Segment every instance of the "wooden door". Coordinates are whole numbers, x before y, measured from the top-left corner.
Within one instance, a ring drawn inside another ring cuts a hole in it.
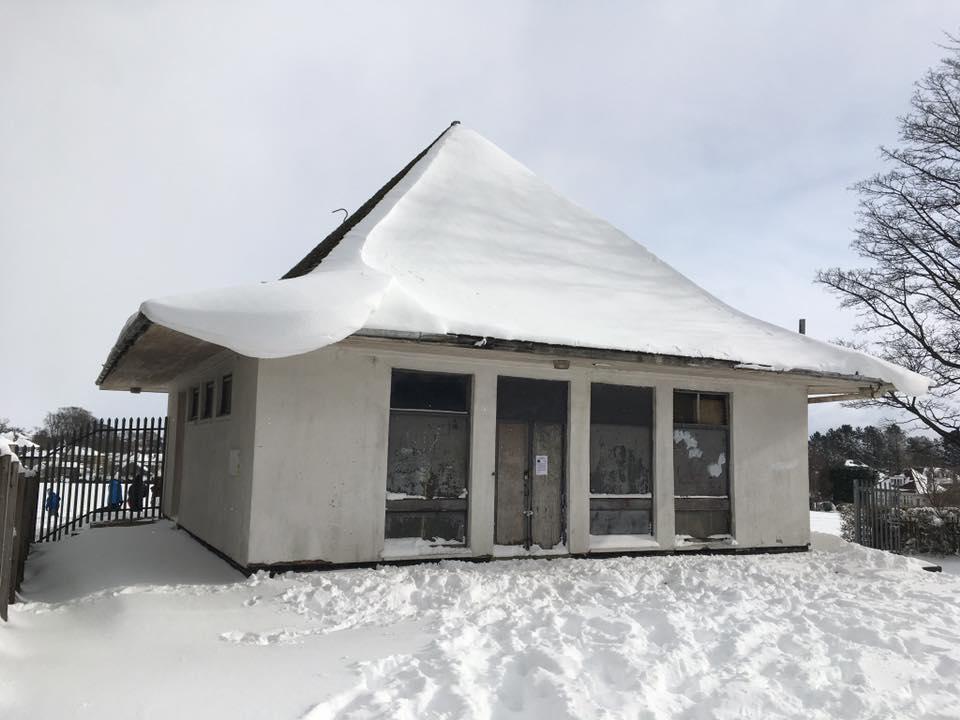
[[[564,434],[564,426],[559,423],[537,421],[533,423],[532,454],[534,458],[534,469],[531,479],[531,542],[545,549],[553,548],[562,541],[562,502]]]
[[[500,420],[497,426],[496,498],[495,511],[495,543],[503,545],[517,545],[526,543],[526,484],[529,473],[529,451],[528,422]]]

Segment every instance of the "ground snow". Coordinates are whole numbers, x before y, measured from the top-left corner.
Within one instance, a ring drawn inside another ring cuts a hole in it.
[[[65,542],[44,546],[31,559],[24,591],[30,602],[11,606],[11,622],[0,627],[0,718],[149,718],[551,718],[907,718],[960,716],[960,578],[923,572],[919,562],[841,543],[839,552],[743,556],[707,556],[459,562],[242,578],[164,521],[144,527],[88,530]]]
[[[735,310],[689,280],[620,231],[564,197],[499,148],[472,130],[459,126],[451,127],[363,219],[353,226],[317,268],[303,277],[148,300],[139,309],[151,321],[254,357],[267,358],[298,354],[330,345],[361,329],[458,334],[564,345],[727,360],[766,370],[800,369],[878,378],[913,396],[927,393],[928,380],[913,372],[853,350],[831,345],[762,321]]]

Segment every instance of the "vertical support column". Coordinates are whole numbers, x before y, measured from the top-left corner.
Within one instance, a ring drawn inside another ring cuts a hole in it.
[[[667,383],[658,383],[655,387],[654,406],[654,494],[653,498],[655,538],[663,550],[675,547],[675,512],[674,489],[673,438],[673,386]]]
[[[572,373],[569,386],[569,402],[568,435],[569,439],[567,496],[568,548],[570,552],[576,554],[588,552],[590,543],[589,535],[590,417],[590,384],[587,370],[578,368]]]
[[[468,541],[473,555],[489,555],[493,553],[494,541],[496,424],[497,375],[495,369],[483,367],[477,370],[473,378],[471,424],[469,507]]]

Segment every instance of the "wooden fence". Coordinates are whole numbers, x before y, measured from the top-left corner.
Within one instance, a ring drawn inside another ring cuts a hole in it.
[[[7,621],[9,604],[15,601],[16,592],[23,580],[25,563],[31,541],[35,535],[35,526],[37,515],[35,511],[39,501],[39,485],[34,474],[23,469],[19,461],[15,461],[11,455],[0,456],[0,619]]]

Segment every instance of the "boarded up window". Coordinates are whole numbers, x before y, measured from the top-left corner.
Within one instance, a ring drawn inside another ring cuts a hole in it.
[[[417,538],[464,542],[466,537],[468,459],[469,453],[469,376],[416,372],[399,370],[393,372],[388,449],[386,524],[386,538]]]
[[[648,534],[652,533],[653,411],[653,389],[595,383],[591,387],[590,476],[590,534],[595,535],[622,534]]]
[[[701,539],[730,533],[728,396],[724,394],[676,391],[674,395],[674,467],[676,526],[676,533]]]

